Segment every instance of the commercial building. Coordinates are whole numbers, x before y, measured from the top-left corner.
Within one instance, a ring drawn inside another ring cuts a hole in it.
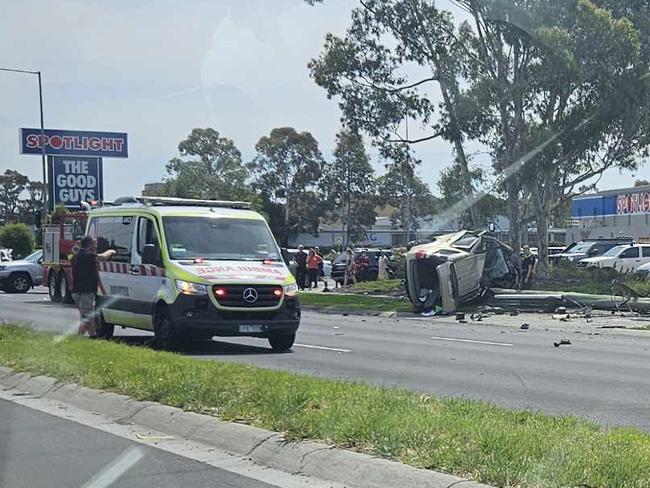
[[[650,185],[604,191],[572,198],[571,209],[571,223],[567,230],[567,242],[571,242],[591,238],[608,238],[628,236],[637,239],[650,238]]]

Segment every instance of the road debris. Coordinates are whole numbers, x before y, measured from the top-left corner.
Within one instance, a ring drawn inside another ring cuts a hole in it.
[[[571,345],[571,341],[567,339],[562,339],[558,342],[555,342],[554,345],[555,347],[559,347],[562,345]]]
[[[524,330],[528,330],[530,327],[531,326],[527,323],[523,323],[520,328],[520,329]]]

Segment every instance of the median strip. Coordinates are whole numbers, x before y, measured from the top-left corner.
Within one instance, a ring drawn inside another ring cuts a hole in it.
[[[21,371],[51,376],[63,381],[124,394],[139,400],[147,400],[279,432],[288,440],[312,439],[395,460],[418,467],[455,474],[493,485],[543,488],[581,486],[628,488],[650,486],[650,435],[631,429],[601,429],[594,423],[572,417],[555,417],[527,411],[511,411],[489,404],[462,398],[441,398],[397,388],[382,388],[360,383],[332,380],[217,361],[202,361],[178,355],[115,343],[70,338],[55,345],[52,335],[19,328],[0,326],[0,363]]]

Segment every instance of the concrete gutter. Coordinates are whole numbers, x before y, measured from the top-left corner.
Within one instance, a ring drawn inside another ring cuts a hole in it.
[[[334,447],[323,443],[308,441],[293,442],[285,440],[281,434],[242,424],[225,422],[213,417],[194,413],[152,402],[134,400],[127,396],[96,390],[73,384],[60,383],[54,378],[16,372],[6,367],[0,367],[0,387],[4,389],[14,389],[27,394],[68,404],[89,412],[102,414],[122,423],[128,422],[164,433],[208,445],[235,455],[247,457],[256,462],[288,473],[301,474],[358,488],[393,488],[399,486],[411,488],[491,488],[487,485],[444,474],[412,467],[396,462]]]

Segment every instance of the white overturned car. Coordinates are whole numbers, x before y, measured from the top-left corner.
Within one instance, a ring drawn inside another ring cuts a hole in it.
[[[43,256],[42,250],[38,250],[21,260],[0,262],[0,289],[8,293],[27,293],[32,287],[41,285],[43,280],[42,256]]]

